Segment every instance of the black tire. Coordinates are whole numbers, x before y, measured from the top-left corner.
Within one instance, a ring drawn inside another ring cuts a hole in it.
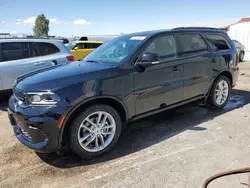
[[[78,115],[73,123],[72,123],[69,136],[69,143],[71,150],[79,156],[84,159],[90,159],[90,158],[99,156],[109,151],[115,146],[119,139],[121,134],[122,126],[122,122],[120,116],[116,110],[110,106],[102,104],[96,104],[98,105],[94,105],[90,106],[84,111],[78,114]],[[83,148],[78,141],[78,131],[81,124],[84,119],[91,114],[98,111],[102,111],[107,112],[112,116],[115,121],[116,127],[114,136],[112,140],[108,146],[102,150],[100,151],[94,152],[90,152],[83,149]]]
[[[241,51],[239,55],[239,61],[242,62],[244,61],[244,51]]]
[[[213,84],[208,97],[208,102],[211,107],[217,108],[219,109],[224,107],[227,103],[230,97],[232,87],[231,89],[231,83],[228,77],[224,76],[219,76],[215,81]],[[223,79],[226,83],[227,81],[228,87],[228,94],[226,99],[224,103],[223,104],[219,104],[216,102],[216,98],[215,94],[216,92],[216,88],[219,82],[221,82]]]

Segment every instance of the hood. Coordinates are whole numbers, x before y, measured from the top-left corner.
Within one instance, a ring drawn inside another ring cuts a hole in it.
[[[53,90],[57,88],[61,88],[61,87],[74,84],[85,81],[86,80],[93,79],[93,77],[99,78],[97,73],[112,68],[112,66],[107,64],[96,63],[80,61],[76,61],[78,62],[72,62],[72,63],[60,66],[48,68],[32,72],[22,76],[17,79],[17,85],[16,87],[24,91],[38,91]],[[99,74],[102,75],[104,74]]]

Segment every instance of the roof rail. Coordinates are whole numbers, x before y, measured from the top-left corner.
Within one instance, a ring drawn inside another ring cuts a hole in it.
[[[173,30],[187,29],[203,29],[216,30],[221,30],[219,28],[205,27],[175,27],[177,28],[173,28]]]

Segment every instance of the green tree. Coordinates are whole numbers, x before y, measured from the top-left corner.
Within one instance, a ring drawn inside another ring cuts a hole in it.
[[[35,24],[33,28],[34,36],[35,37],[46,37],[48,36],[49,28],[49,19],[46,18],[44,14],[39,14],[41,15],[38,15],[35,21]]]

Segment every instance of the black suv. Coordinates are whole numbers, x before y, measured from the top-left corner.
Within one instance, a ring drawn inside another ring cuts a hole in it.
[[[15,82],[13,90],[14,95],[10,98],[8,113],[15,135],[20,142],[34,150],[47,153],[61,150],[67,146],[80,156],[84,158],[98,156],[111,149],[118,142],[124,123],[197,100],[203,99],[213,107],[221,108],[226,105],[230,95],[231,89],[235,84],[238,77],[238,61],[237,52],[233,43],[224,31],[210,28],[176,28],[171,30],[151,31],[122,35],[111,40],[99,47],[82,61],[34,72],[18,78]]]

